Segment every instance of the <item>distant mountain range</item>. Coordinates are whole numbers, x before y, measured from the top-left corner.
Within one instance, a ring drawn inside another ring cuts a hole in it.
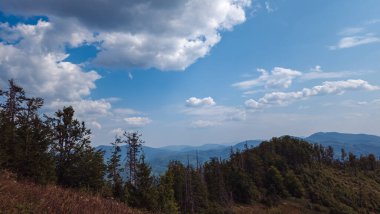
[[[242,150],[246,147],[251,148],[260,144],[264,140],[246,140],[248,141],[241,142],[231,146],[219,144],[207,144],[199,146],[178,145],[156,148],[145,146],[142,147],[147,161],[152,167],[152,171],[156,174],[162,173],[166,170],[168,163],[172,160],[180,161],[185,164],[189,163],[195,167],[197,163],[201,164],[213,157],[224,159],[228,158],[231,152],[231,151]],[[378,136],[362,134],[349,134],[333,132],[319,132],[302,139],[304,139],[311,143],[318,143],[327,146],[333,146],[336,156],[338,157],[342,148],[344,148],[347,152],[351,152],[358,156],[372,153],[379,157],[380,155],[380,137]],[[105,152],[105,157],[106,161],[110,157],[112,150],[112,146],[107,146],[103,145],[96,148]],[[126,157],[126,146],[121,146],[122,161],[124,162]]]

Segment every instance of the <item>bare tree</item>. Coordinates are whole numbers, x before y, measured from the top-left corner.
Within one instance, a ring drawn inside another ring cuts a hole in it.
[[[128,167],[129,175],[129,180],[132,185],[134,185],[136,180],[137,163],[138,163],[139,154],[141,151],[142,144],[145,142],[140,139],[141,135],[137,132],[124,132],[123,136],[127,139],[123,141],[128,145],[127,152],[127,157],[126,170]]]

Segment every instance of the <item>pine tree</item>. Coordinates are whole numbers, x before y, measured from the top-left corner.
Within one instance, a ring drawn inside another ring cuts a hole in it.
[[[27,103],[25,110],[18,116],[18,127],[16,133],[18,146],[16,149],[15,162],[15,166],[17,169],[18,175],[22,177],[27,177],[39,183],[46,183],[55,179],[54,164],[53,158],[49,151],[51,144],[51,131],[49,127],[39,116],[37,111],[43,104],[43,100],[40,98],[30,98]]]
[[[145,161],[144,155],[142,155],[139,161],[136,166],[135,182],[130,189],[130,193],[129,203],[133,206],[141,208],[145,208],[152,211],[156,210],[158,206],[157,203],[157,196],[158,196],[155,185],[155,178],[151,174],[151,168]]]
[[[57,180],[58,184],[65,186],[76,187],[83,187],[93,189],[98,188],[102,183],[105,170],[105,166],[103,163],[103,156],[102,152],[93,150],[90,144],[91,143],[90,138],[91,131],[87,129],[84,122],[80,122],[74,118],[74,109],[70,106],[56,112],[54,117],[47,119],[53,132],[53,143],[52,150],[55,157]]]
[[[287,196],[288,194],[284,184],[284,180],[280,172],[275,166],[271,166],[268,170],[267,172],[266,181],[267,192],[266,196],[266,200],[265,202],[270,205],[274,205],[278,203],[281,197]]]
[[[120,151],[121,153],[121,149],[119,145],[120,143],[121,145],[121,140],[118,136],[113,143],[111,143],[113,147],[113,151],[111,156],[107,163],[107,177],[112,189],[113,197],[117,198],[123,201],[124,199],[124,187],[123,180],[121,174],[123,170],[120,168],[121,166],[120,160],[121,156]]]
[[[305,191],[302,185],[302,184],[298,178],[292,170],[289,170],[286,174],[284,180],[284,182],[288,192],[293,196],[299,198],[303,197],[304,195],[304,191]]]
[[[140,151],[141,152],[143,141],[140,139],[141,135],[137,132],[124,132],[123,136],[127,139],[123,141],[128,145],[127,151],[127,163],[125,168],[128,169],[128,175],[129,181],[133,186],[137,178],[136,177],[137,167],[139,155]]]
[[[174,180],[174,176],[171,172],[167,171],[164,175],[161,176],[160,181],[158,188],[158,211],[162,213],[169,214],[177,214],[179,211],[178,205],[175,199],[174,190],[173,191]]]
[[[191,199],[191,203],[193,206],[194,213],[204,213],[207,209],[209,206],[208,197],[208,193],[205,181],[203,177],[203,175],[200,170],[196,170],[192,168],[190,168],[191,183],[191,187],[190,185],[192,195]]]
[[[204,165],[204,177],[206,182],[210,200],[219,204],[220,205],[225,205],[229,203],[229,200],[225,185],[224,177],[221,164],[219,160],[216,158],[212,158],[211,160]]]
[[[54,180],[54,174],[52,158],[49,153],[49,149],[51,141],[50,136],[50,129],[40,117],[38,111],[43,105],[43,100],[40,98],[27,98],[23,89],[19,86],[15,84],[13,80],[9,80],[9,91],[1,91],[0,94],[5,102],[0,104],[0,165],[16,173],[20,177],[25,177],[39,183],[46,183]]]
[[[15,170],[15,159],[17,146],[17,135],[16,135],[18,119],[18,115],[22,109],[22,104],[25,103],[26,99],[24,90],[16,84],[13,80],[9,80],[9,87],[7,91],[2,91],[1,94],[2,98],[0,98],[6,102],[1,103],[0,109],[1,113],[0,136],[1,137],[0,148],[2,156],[0,162],[4,168]]]

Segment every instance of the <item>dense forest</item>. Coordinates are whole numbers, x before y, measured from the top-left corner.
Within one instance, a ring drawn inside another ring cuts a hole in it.
[[[330,147],[309,143],[301,139],[285,136],[265,141],[255,148],[247,147],[241,151],[231,151],[229,160],[223,160],[218,157],[212,158],[204,164],[194,166],[176,161],[171,161],[165,173],[153,177],[151,167],[146,162],[142,147],[143,142],[139,133],[125,131],[122,136],[115,137],[112,156],[108,160],[104,160],[103,153],[91,147],[91,132],[84,123],[75,118],[74,109],[69,106],[59,110],[53,115],[44,115],[40,113],[44,99],[27,97],[22,88],[10,79],[8,89],[0,90],[0,171],[13,173],[20,180],[28,180],[40,185],[55,184],[64,188],[77,189],[128,204],[129,206],[155,213],[234,213],[234,207],[238,205],[253,206],[259,204],[269,208],[278,206],[289,200],[305,205],[305,212],[316,213],[380,213],[380,161],[372,154],[358,157],[343,150],[337,151]],[[120,145],[128,145],[127,161],[121,160]],[[127,174],[126,179],[122,174]],[[340,158],[336,158],[336,152]]]

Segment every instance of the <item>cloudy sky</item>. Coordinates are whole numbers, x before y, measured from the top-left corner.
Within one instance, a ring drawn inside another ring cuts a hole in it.
[[[177,144],[231,143],[249,139],[261,139],[288,134],[298,136],[306,136],[319,131],[334,131],[356,133],[380,134],[380,2],[376,0],[325,0],[319,1],[285,0],[126,0],[58,0],[14,0],[0,2],[0,87],[4,88],[8,79],[13,78],[32,96],[39,96],[45,99],[45,112],[53,112],[64,106],[73,105],[77,114],[93,131],[93,145],[108,144],[123,130],[140,130],[148,146],[159,146]]]

